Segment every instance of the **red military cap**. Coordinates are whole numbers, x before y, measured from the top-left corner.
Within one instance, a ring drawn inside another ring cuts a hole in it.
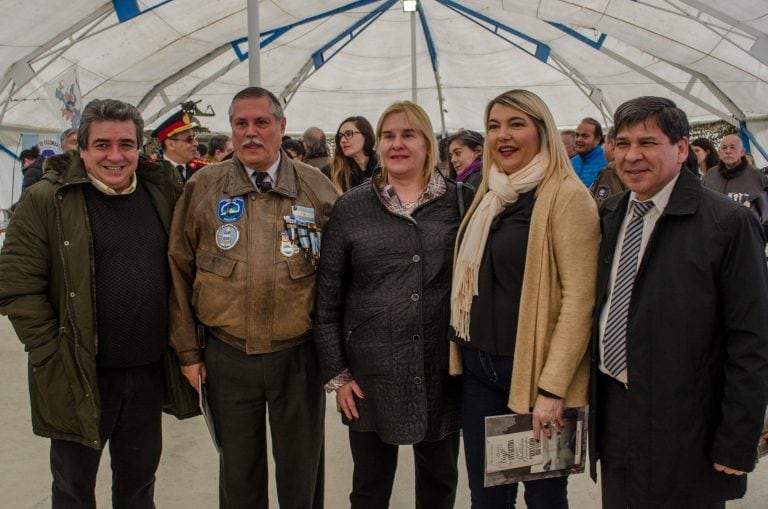
[[[193,128],[198,127],[198,125],[189,115],[183,111],[178,111],[172,115],[152,132],[152,136],[161,142],[167,138]]]

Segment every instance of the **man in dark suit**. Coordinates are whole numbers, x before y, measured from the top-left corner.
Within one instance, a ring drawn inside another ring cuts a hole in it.
[[[603,508],[723,508],[726,500],[742,497],[746,490],[746,475],[754,467],[756,446],[768,398],[768,279],[764,257],[765,240],[762,229],[748,209],[702,187],[695,175],[680,170],[688,153],[688,120],[670,99],[641,97],[622,104],[615,113],[616,140],[615,155],[617,172],[629,190],[608,200],[601,210],[602,241],[597,282],[593,353],[591,439],[592,475],[596,475],[595,461],[601,461]]]

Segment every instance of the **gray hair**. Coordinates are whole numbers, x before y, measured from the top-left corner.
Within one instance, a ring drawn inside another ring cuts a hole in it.
[[[63,145],[68,137],[73,133],[77,133],[79,129],[73,128],[69,128],[62,132],[60,136],[60,145],[64,146]]]
[[[101,122],[112,121],[117,122],[132,121],[136,129],[136,134],[137,148],[142,146],[144,122],[139,111],[133,106],[127,103],[113,99],[95,99],[88,103],[83,110],[77,138],[78,146],[83,149],[87,149],[91,123],[96,122]]]
[[[232,121],[233,110],[234,104],[237,100],[248,99],[268,98],[270,102],[270,111],[275,119],[279,121],[283,120],[285,117],[282,105],[277,97],[270,91],[261,87],[257,87],[248,87],[240,91],[234,96],[230,105],[228,113],[230,122]]]

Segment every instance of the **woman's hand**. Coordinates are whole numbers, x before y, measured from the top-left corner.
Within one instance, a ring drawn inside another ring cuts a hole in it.
[[[551,438],[552,431],[560,431],[564,423],[562,418],[563,406],[563,399],[550,398],[542,395],[538,395],[534,407],[532,415],[533,433],[534,439],[540,440],[542,430],[547,438]]]
[[[336,390],[336,401],[339,406],[348,420],[350,421],[359,419],[359,415],[355,403],[355,396],[361,399],[366,398],[362,390],[355,380],[352,380]]]

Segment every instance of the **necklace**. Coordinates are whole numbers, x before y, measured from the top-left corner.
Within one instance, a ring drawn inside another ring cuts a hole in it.
[[[413,201],[415,202],[401,202],[402,207],[407,210],[415,208],[417,202]]]

